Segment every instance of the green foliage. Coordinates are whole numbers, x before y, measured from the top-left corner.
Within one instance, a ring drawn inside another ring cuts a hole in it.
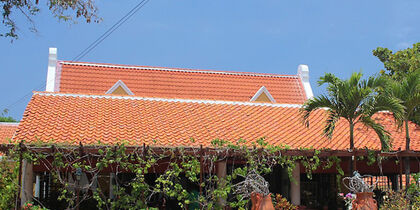
[[[316,170],[321,164],[320,159],[318,156],[320,153],[320,151],[315,149],[314,156],[308,157],[303,157],[305,156],[298,157],[301,159],[301,163],[304,167],[308,178],[311,179],[312,179],[312,171]]]
[[[17,181],[19,165],[14,162],[10,159],[5,158],[7,157],[4,157],[0,158],[0,178],[1,176],[0,183],[0,209],[13,209],[14,207],[14,200],[16,193],[18,189],[18,179]]]
[[[350,78],[346,80],[342,80],[327,72],[324,77],[321,77],[318,83],[319,85],[328,84],[327,88],[327,94],[318,96],[305,102],[300,111],[306,126],[309,126],[309,116],[315,111],[322,108],[327,108],[326,111],[328,116],[324,130],[325,136],[331,138],[337,122],[342,118],[348,121],[350,129],[350,149],[354,149],[354,126],[359,123],[371,128],[376,132],[381,141],[382,149],[387,151],[390,147],[390,136],[389,132],[385,130],[383,126],[373,120],[371,116],[380,111],[391,111],[397,116],[401,116],[404,108],[396,98],[390,95],[384,94],[378,94],[386,85],[387,80],[381,77],[370,77],[367,79],[362,79],[362,73],[353,73]]]
[[[341,166],[341,160],[339,157],[335,156],[329,156],[324,166],[323,165],[323,169],[327,169],[332,167],[334,165],[337,172],[336,178],[338,189],[338,191],[341,191],[341,182],[342,178],[344,175],[344,171]]]
[[[18,27],[16,22],[13,17],[17,13],[25,17],[30,26],[29,30],[33,32],[37,32],[34,22],[32,18],[38,14],[41,10],[40,9],[39,0],[16,1],[14,0],[7,0],[3,1],[0,1],[0,6],[2,15],[1,20],[4,29],[0,31],[0,36],[9,37],[13,39],[17,39],[18,37],[17,31]],[[54,16],[60,20],[67,21],[71,21],[75,22],[74,19],[80,18],[84,19],[87,23],[94,22],[98,22],[101,20],[97,15],[97,9],[93,0],[58,0],[48,0],[41,3],[45,3],[47,7]]]
[[[397,192],[395,192],[391,190],[387,192],[384,201],[384,205],[383,203],[382,209],[398,210],[405,209],[420,209],[420,187],[418,183],[417,182],[420,178],[420,173],[416,173],[418,174],[412,174],[412,180],[410,184],[407,188],[406,190],[402,190]]]
[[[28,202],[24,204],[22,208],[24,210],[49,210],[46,208],[41,206],[35,205],[31,202]]]
[[[0,115],[0,122],[17,122],[16,120],[9,116],[7,116],[8,114],[8,109],[4,109],[2,113]]]
[[[376,162],[375,152],[371,150],[367,150],[368,155],[367,158],[367,165],[370,166],[374,163]]]
[[[185,209],[198,205],[202,209],[221,209],[220,200],[225,200],[225,205],[239,209],[246,209],[250,203],[249,196],[238,192],[235,187],[235,183],[244,179],[250,171],[254,171],[261,175],[271,174],[273,166],[280,165],[288,170],[290,181],[295,181],[292,177],[292,172],[295,167],[296,162],[300,162],[311,179],[312,172],[320,167],[330,168],[335,164],[339,173],[343,174],[340,165],[340,158],[331,156],[324,160],[318,157],[323,151],[301,148],[302,151],[313,151],[313,156],[288,156],[282,155],[283,151],[288,150],[289,146],[271,146],[262,138],[251,143],[241,139],[234,143],[218,139],[213,141],[214,147],[205,149],[180,147],[172,148],[157,148],[151,149],[144,147],[128,148],[124,144],[111,146],[101,145],[88,147],[95,148],[97,153],[84,153],[84,146],[33,145],[23,145],[21,154],[23,158],[36,164],[42,164],[49,169],[54,183],[60,187],[60,195],[58,199],[66,204],[69,209],[74,208],[82,202],[88,199],[94,199],[98,209],[152,209],[151,198],[158,197],[177,201],[180,208]],[[114,199],[109,198],[107,193],[102,192],[101,185],[94,189],[79,185],[74,179],[77,169],[92,177],[91,182],[101,175],[104,170],[115,174],[113,189]],[[14,181],[7,180],[11,192],[4,194],[11,195],[11,199],[1,198],[0,201],[6,204],[6,209],[13,206],[13,199],[17,174],[16,171],[2,177],[14,178]],[[230,170],[225,177],[216,177],[216,163],[229,160],[233,162],[235,167]],[[157,166],[162,167],[162,163],[168,164],[163,173],[159,173],[153,181],[146,179],[146,175],[154,171]],[[123,171],[135,174],[128,182],[121,182],[117,175]],[[15,160],[20,156],[20,146],[16,145],[9,153],[9,157]],[[201,186],[202,194],[193,194],[187,185]],[[50,147],[51,151],[47,153],[37,152],[31,148]],[[77,203],[77,190],[81,190],[79,203]],[[200,178],[201,170],[206,170],[205,176]],[[89,194],[81,189],[92,191]],[[1,173],[7,173],[3,169]]]
[[[415,198],[413,200],[417,202],[418,207],[420,207],[420,186],[418,182],[420,179],[420,173],[414,173],[416,174],[411,174],[412,179],[411,180],[410,184],[407,189],[407,193],[411,198]]]
[[[413,47],[398,51],[394,53],[390,50],[386,48],[379,47],[373,51],[373,55],[377,57],[380,61],[384,63],[385,70],[381,70],[381,74],[386,74],[390,76],[395,80],[400,81],[405,78],[408,73],[416,71],[420,68],[420,42],[413,44]]]
[[[277,194],[275,197],[275,202],[274,206],[276,210],[296,210],[297,208],[297,206],[295,206],[288,201],[287,200],[287,199],[282,196],[283,195]]]
[[[405,191],[403,191],[395,192],[391,190],[387,192],[386,193],[386,194],[383,205],[382,204],[382,209],[397,210],[405,209],[409,209],[409,199],[407,199]]]
[[[17,122],[15,119],[9,116],[9,117],[0,116],[0,122]]]
[[[420,125],[420,111],[419,113],[420,107],[420,68],[404,75],[404,77],[397,81],[391,79],[388,84],[385,92],[399,99],[401,103],[405,108],[403,115],[395,117],[400,127],[405,123],[406,125],[410,121],[412,121],[419,125]]]

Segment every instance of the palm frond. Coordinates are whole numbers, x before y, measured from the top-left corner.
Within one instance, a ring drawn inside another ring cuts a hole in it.
[[[409,119],[411,121],[420,126],[420,107],[417,107]]]
[[[402,126],[402,125],[405,120],[412,119],[415,114],[416,107],[420,107],[420,70],[407,74],[405,78],[400,81],[391,81],[387,87],[384,95],[397,98],[399,99],[402,106],[404,106],[404,111],[401,113],[395,113],[396,110],[388,110],[393,112],[394,116],[398,123],[398,126]]]
[[[310,114],[316,110],[323,108],[326,108],[335,109],[335,102],[324,95],[320,95],[320,96],[307,100],[299,110],[303,118],[303,121],[306,126],[309,127],[309,118]]]
[[[379,87],[382,90],[386,88],[389,84],[392,81],[386,76],[382,76],[374,77],[372,76],[368,78],[367,82],[366,87],[373,89],[378,90]]]
[[[405,108],[402,101],[399,99],[395,97],[389,95],[383,94],[379,94],[378,96],[374,98],[374,104],[375,102],[374,108],[369,115],[371,116],[375,113],[382,111],[388,111],[393,113],[397,120],[398,119],[403,119],[404,117],[405,112]]]
[[[404,95],[406,96],[404,105],[406,106],[408,118],[414,114],[414,109],[415,111],[416,107],[420,107],[420,69],[407,75],[406,79],[405,80],[402,84],[406,94]]]
[[[321,76],[319,80],[318,81],[318,85],[322,85],[327,83],[330,84],[335,84],[340,81],[341,81],[340,79],[335,76],[335,75],[330,73],[326,73],[322,78]]]
[[[333,133],[335,129],[335,126],[339,119],[340,119],[340,115],[334,110],[329,109],[328,112],[328,117],[326,123],[326,125],[324,129],[324,135],[328,137],[328,138],[332,138]]]
[[[376,113],[380,111],[392,111],[397,118],[401,118],[404,108],[399,100],[392,95],[387,93],[385,87],[389,87],[389,80],[384,77],[371,77],[367,79],[362,79],[362,73],[358,72],[352,74],[350,78],[346,80],[342,80],[338,78],[333,74],[327,73],[318,81],[318,85],[328,84],[327,89],[328,94],[317,97],[309,100],[304,104],[300,110],[305,125],[309,127],[309,117],[313,111],[323,107],[327,108],[328,117],[324,129],[324,133],[327,137],[331,138],[337,122],[341,118],[347,119],[351,125],[360,122],[374,129],[381,141],[382,149],[389,149],[389,141],[390,137],[388,132],[380,124],[375,122],[371,117]],[[353,139],[352,135],[349,139]]]
[[[361,82],[360,84],[360,81],[363,75],[361,72],[353,72],[351,76],[347,81],[348,84],[352,86],[360,86]]]
[[[371,117],[367,116],[363,116],[362,118],[361,116],[361,121],[364,125],[373,129],[378,136],[380,140],[381,144],[381,149],[384,151],[389,151],[391,147],[391,140],[390,133],[384,129],[384,127],[380,124],[375,122]]]

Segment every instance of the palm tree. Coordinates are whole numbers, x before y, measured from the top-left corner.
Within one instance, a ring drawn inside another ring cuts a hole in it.
[[[410,143],[409,122],[410,120],[420,121],[420,114],[417,110],[419,109],[420,105],[420,69],[411,73],[410,73],[404,78],[400,81],[391,81],[387,87],[387,92],[400,100],[402,104],[405,108],[403,113],[400,117],[394,116],[397,121],[400,128],[405,126],[406,142],[406,150],[409,151],[410,149]],[[410,169],[409,160],[408,156],[405,161],[405,173],[407,177],[409,177]],[[406,186],[410,185],[409,184],[409,179],[407,178],[406,181]]]
[[[309,117],[311,113],[318,109],[325,108],[328,116],[324,130],[324,134],[329,138],[332,137],[336,124],[341,117],[348,121],[350,130],[350,150],[354,151],[354,128],[356,124],[360,123],[373,129],[378,136],[381,142],[381,146],[382,150],[389,150],[390,146],[389,144],[390,136],[389,132],[385,130],[383,126],[376,122],[370,117],[380,111],[392,111],[395,115],[399,117],[403,111],[403,107],[399,100],[388,94],[378,94],[379,90],[382,90],[387,80],[382,77],[371,77],[367,79],[361,79],[362,73],[353,73],[348,80],[342,80],[327,72],[318,82],[319,85],[328,84],[327,89],[327,93],[313,98],[306,101],[300,110],[305,124],[309,128]],[[352,173],[355,162],[349,166]]]

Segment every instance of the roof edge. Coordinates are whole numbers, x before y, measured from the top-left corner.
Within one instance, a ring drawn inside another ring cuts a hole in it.
[[[0,125],[13,126],[18,126],[19,124],[19,122],[0,122]]]
[[[270,103],[250,102],[232,101],[210,100],[187,99],[165,98],[142,97],[138,96],[132,96],[110,95],[91,95],[81,94],[63,93],[41,92],[34,92],[34,95],[46,96],[67,97],[95,98],[117,99],[128,100],[136,100],[153,101],[186,103],[191,103],[214,104],[231,105],[254,106],[265,106],[272,107],[295,108],[300,108],[303,104],[280,104]]]
[[[247,76],[259,76],[263,77],[286,78],[292,78],[296,79],[299,78],[298,75],[283,75],[279,74],[257,73],[253,73],[228,71],[206,70],[197,70],[193,69],[175,68],[158,67],[142,66],[132,66],[128,65],[108,64],[91,63],[79,62],[63,61],[59,61],[59,63],[67,65],[91,66],[96,67],[114,68],[133,69],[157,70],[164,71],[186,72],[197,73],[220,74],[236,75]]]

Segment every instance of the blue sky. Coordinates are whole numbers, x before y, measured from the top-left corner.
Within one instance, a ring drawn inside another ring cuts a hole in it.
[[[420,1],[414,0],[393,1],[389,0],[361,0],[347,1],[325,0],[304,0],[292,1],[270,0],[257,1],[245,0],[214,0],[210,1],[196,0],[150,0],[150,2],[81,61],[173,67],[290,74],[296,74],[298,64],[309,64],[312,87],[316,96],[322,92],[323,88],[316,85],[316,80],[326,72],[331,72],[346,79],[353,71],[362,71],[366,75],[374,75],[384,66],[372,55],[372,50],[379,46],[386,47],[395,50],[404,49],[420,41]],[[2,80],[0,84],[0,109],[8,108],[12,117],[20,119],[33,90],[38,90],[45,82],[47,69],[48,47],[58,47],[58,59],[70,60],[74,57],[136,5],[139,1],[97,1],[102,22],[98,24],[86,24],[80,20],[78,24],[69,24],[53,19],[45,7],[34,20],[39,32],[35,34],[27,31],[23,16],[18,16],[20,38],[11,43],[9,39],[0,38],[0,73]],[[19,101],[25,95],[29,96]]]

